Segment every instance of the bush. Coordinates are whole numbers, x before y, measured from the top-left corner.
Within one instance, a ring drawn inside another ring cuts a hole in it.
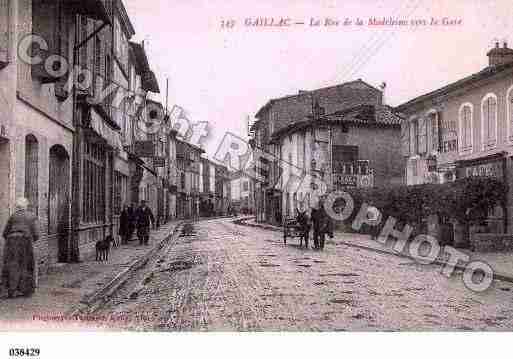
[[[352,189],[345,191],[351,195],[355,203],[355,210],[347,222],[352,223],[363,203],[373,206],[379,209],[383,215],[382,226],[390,215],[399,221],[418,228],[422,221],[430,215],[435,214],[441,217],[453,218],[465,224],[475,223],[486,219],[489,210],[498,204],[503,206],[508,188],[504,183],[493,178],[485,177],[471,177],[444,184],[429,184],[410,186],[397,186],[382,188],[360,189]]]

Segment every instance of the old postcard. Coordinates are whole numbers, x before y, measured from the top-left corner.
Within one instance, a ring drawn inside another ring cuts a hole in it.
[[[0,0],[0,328],[4,332],[159,332],[417,332],[493,332],[513,330],[513,4],[507,1],[369,0],[232,1],[96,0]],[[8,347],[8,357],[45,357],[40,345]]]

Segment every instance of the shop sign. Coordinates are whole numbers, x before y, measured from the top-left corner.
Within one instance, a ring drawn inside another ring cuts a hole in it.
[[[334,177],[334,183],[336,188],[339,189],[346,187],[357,187],[357,175],[353,175],[335,174]]]
[[[503,178],[503,166],[502,162],[493,162],[489,163],[481,164],[463,168],[463,177],[493,177],[501,179]]]

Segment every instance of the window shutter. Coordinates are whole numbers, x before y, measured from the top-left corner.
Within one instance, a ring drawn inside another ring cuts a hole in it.
[[[483,131],[482,136],[482,142],[484,145],[488,143],[489,135],[489,130],[488,132],[489,125],[488,120],[489,122],[489,119],[488,100],[483,103],[483,110],[482,127]]]
[[[439,149],[439,140],[440,136],[439,129],[439,123],[441,115],[441,112],[437,112],[431,116],[431,129],[432,133],[431,134],[431,147],[432,151],[438,151]]]
[[[416,147],[415,149],[416,139],[416,135],[415,128],[416,126],[415,121],[413,121],[408,123],[409,131],[409,143],[410,151],[409,149],[410,155],[415,155],[417,151]]]
[[[424,117],[420,117],[418,121],[419,127],[419,154],[423,154],[427,152],[427,121]]]
[[[409,125],[407,121],[403,121],[402,123],[401,130],[401,141],[402,155],[406,157],[410,156],[410,143],[409,139],[410,135],[410,130]]]

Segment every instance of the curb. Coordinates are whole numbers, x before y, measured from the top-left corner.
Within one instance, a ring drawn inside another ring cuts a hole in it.
[[[153,256],[162,249],[167,242],[177,233],[179,228],[183,225],[184,221],[179,221],[174,227],[169,235],[168,235],[153,248],[145,254],[136,260],[125,269],[116,275],[111,281],[91,295],[86,295],[81,298],[80,302],[69,310],[66,314],[68,316],[75,316],[83,313],[94,312],[126,282],[132,274],[146,264],[150,259]]]
[[[383,254],[391,255],[408,259],[412,260],[417,262],[417,259],[411,256],[401,253],[380,249],[359,245],[342,241],[337,241],[337,243],[346,245],[352,247],[370,251],[378,253]],[[249,223],[244,223],[251,218],[244,218],[233,222],[234,224],[251,227],[264,229],[265,230],[269,230],[277,232],[281,232],[282,230],[274,226],[264,225]],[[494,269],[493,274],[493,279],[496,280],[506,282],[513,283],[513,275],[509,275],[504,273],[496,272]],[[432,263],[428,263],[431,265],[448,266],[448,263],[445,261],[436,259]],[[466,267],[457,263],[455,266],[450,266],[455,270],[465,271]],[[422,265],[424,263],[418,263]]]

